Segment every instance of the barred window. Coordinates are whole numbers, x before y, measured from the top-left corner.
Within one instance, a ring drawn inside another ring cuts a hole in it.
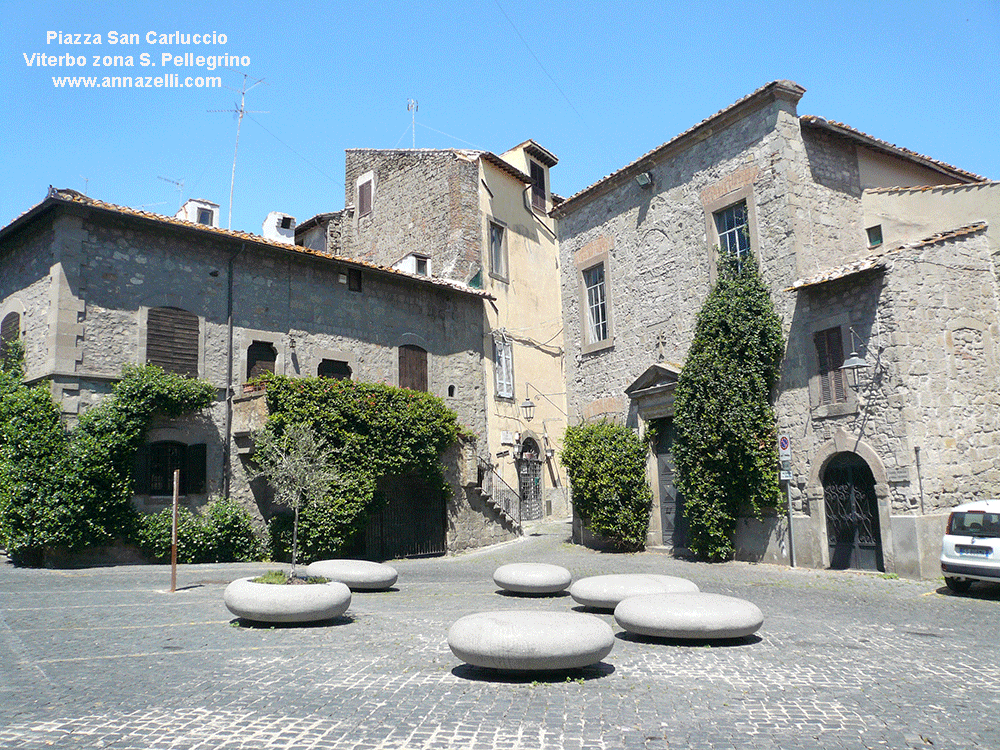
[[[173,476],[175,470],[180,470],[179,495],[206,493],[206,465],[207,447],[204,443],[188,445],[175,441],[160,441],[142,446],[135,453],[133,465],[133,490],[136,494],[165,496],[173,494]]]

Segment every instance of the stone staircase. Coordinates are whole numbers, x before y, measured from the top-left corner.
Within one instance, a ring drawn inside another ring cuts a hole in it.
[[[518,533],[522,531],[521,516],[521,506],[519,494],[502,479],[488,462],[479,457],[478,462],[478,490],[488,506],[496,510],[501,517],[513,526]]]

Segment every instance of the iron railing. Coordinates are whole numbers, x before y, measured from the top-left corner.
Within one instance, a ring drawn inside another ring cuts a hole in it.
[[[521,501],[518,492],[503,480],[490,463],[479,456],[478,460],[480,493],[517,528],[521,528]]]

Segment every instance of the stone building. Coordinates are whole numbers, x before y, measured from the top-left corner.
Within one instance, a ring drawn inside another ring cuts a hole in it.
[[[313,217],[296,228],[297,243],[336,256],[390,266],[414,274],[469,285],[489,292],[482,305],[481,344],[485,356],[486,470],[492,474],[499,491],[507,493],[525,520],[569,514],[565,476],[557,457],[566,423],[557,227],[549,212],[559,200],[550,192],[549,169],[558,163],[555,156],[530,139],[503,154],[466,150],[347,150],[345,210]]]
[[[714,280],[719,253],[753,253],[782,320],[787,347],[776,401],[777,431],[790,441],[785,482],[790,509],[762,522],[742,521],[736,544],[741,558],[811,566],[872,568],[910,577],[935,576],[945,509],[972,497],[1000,496],[1000,427],[995,346],[999,336],[996,260],[997,187],[981,177],[877,139],[842,124],[796,113],[804,88],[778,80],[759,89],[556,206],[552,214],[559,220],[569,412],[573,419],[612,417],[639,427],[660,419],[659,441],[648,468],[655,499],[648,545],[684,547],[683,499],[676,494],[670,448],[673,389],[692,338],[696,315]]]
[[[175,219],[102,202],[69,190],[51,190],[43,201],[0,230],[0,318],[4,340],[19,336],[25,345],[27,382],[47,381],[68,420],[106,395],[126,364],[154,363],[172,371],[203,378],[218,387],[219,398],[206,416],[156,424],[149,434],[148,458],[137,468],[137,505],[155,511],[169,502],[172,469],[183,468],[185,503],[196,508],[216,494],[251,500],[253,496],[241,459],[246,452],[246,410],[239,386],[263,370],[294,377],[323,376],[383,382],[438,394],[465,425],[482,435],[486,430],[482,305],[491,295],[462,283],[385,268],[364,259],[340,259],[291,243],[294,220],[286,214],[270,214],[264,230],[275,239],[218,228],[217,204],[190,200]],[[478,490],[475,462],[450,456],[454,494],[446,508],[435,509],[437,552],[508,540],[518,531]],[[256,498],[265,516],[273,510],[259,493]]]

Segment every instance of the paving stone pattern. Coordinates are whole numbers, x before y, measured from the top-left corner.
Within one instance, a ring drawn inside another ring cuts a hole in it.
[[[309,627],[240,627],[223,606],[222,593],[228,581],[269,567],[262,564],[180,566],[178,593],[169,594],[169,567],[135,566],[65,570],[26,570],[0,564],[0,748],[106,748],[118,750],[255,750],[259,748],[505,750],[649,748],[1000,748],[999,586],[977,585],[969,597],[952,596],[939,581],[889,580],[873,574],[791,569],[742,563],[697,565],[652,552],[633,555],[602,554],[567,544],[568,525],[546,524],[518,542],[451,558],[396,561],[400,582],[389,592],[357,592],[345,619]],[[567,567],[576,578],[605,573],[653,572],[690,578],[706,591],[748,599],[764,610],[764,627],[749,639],[715,645],[667,642],[626,634],[608,613],[597,613],[616,630],[616,646],[601,664],[567,673],[509,677],[459,663],[447,647],[447,628],[462,615],[489,609],[584,610],[567,595],[535,599],[501,593],[490,577],[498,565],[519,561],[549,562]]]

